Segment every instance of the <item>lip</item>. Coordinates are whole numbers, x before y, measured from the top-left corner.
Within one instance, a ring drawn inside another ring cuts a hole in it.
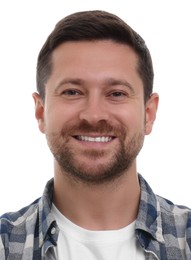
[[[116,137],[111,135],[106,135],[94,134],[88,135],[90,134],[81,134],[79,135],[74,135],[73,137],[76,141],[82,145],[93,148],[97,148],[105,146],[110,144]]]
[[[106,143],[112,141],[113,138],[110,136],[93,136],[95,137],[85,135],[82,135],[74,137],[76,138],[80,141],[91,142],[102,143]]]

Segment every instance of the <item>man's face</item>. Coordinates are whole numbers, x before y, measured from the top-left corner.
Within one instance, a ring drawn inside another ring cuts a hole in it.
[[[115,43],[111,41],[96,41],[92,42],[67,42],[62,44],[54,50],[52,57],[52,73],[46,85],[46,94],[44,104],[38,95],[34,95],[36,103],[36,115],[39,122],[39,127],[42,132],[46,134],[48,144],[57,164],[63,173],[83,182],[90,183],[101,183],[113,180],[120,176],[131,168],[135,166],[135,159],[143,144],[144,135],[150,133],[155,115],[151,117],[150,107],[153,107],[153,101],[149,101],[145,107],[144,100],[143,83],[138,74],[137,69],[138,58],[133,50],[126,45]]]

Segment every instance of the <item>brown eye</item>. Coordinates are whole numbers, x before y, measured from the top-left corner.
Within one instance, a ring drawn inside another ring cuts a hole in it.
[[[63,95],[73,96],[80,95],[80,91],[73,89],[69,89],[71,90],[66,90],[62,92],[62,96]]]
[[[116,97],[122,97],[126,95],[122,92],[114,92],[110,95]]]

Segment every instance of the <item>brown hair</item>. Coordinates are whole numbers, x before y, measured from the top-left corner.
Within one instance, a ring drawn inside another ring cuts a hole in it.
[[[39,54],[37,64],[37,89],[43,101],[45,97],[45,85],[51,74],[52,67],[51,56],[54,49],[64,42],[71,41],[85,41],[105,40],[109,39],[119,43],[126,44],[134,50],[138,57],[138,72],[143,83],[144,89],[144,95],[145,101],[148,99],[152,92],[154,75],[152,61],[150,53],[144,41],[139,34],[138,34],[128,25],[125,22],[115,15],[104,11],[86,11],[82,12],[78,12],[70,15],[64,18],[57,23],[54,29],[47,39],[42,48]]]

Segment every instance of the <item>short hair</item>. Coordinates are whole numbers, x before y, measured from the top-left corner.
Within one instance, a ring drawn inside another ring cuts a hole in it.
[[[154,75],[151,56],[149,50],[141,36],[137,33],[127,24],[117,16],[113,14],[103,11],[96,10],[92,11],[86,11],[74,13],[64,18],[57,23],[54,29],[48,37],[41,50],[38,56],[37,67],[37,90],[44,101],[45,95],[45,85],[51,75],[52,69],[52,52],[61,44],[68,41],[72,41],[76,42],[83,41],[110,40],[119,43],[128,45],[134,50],[138,57],[138,64],[137,69],[140,77],[143,83],[144,91],[144,101],[148,100],[152,92]]]

